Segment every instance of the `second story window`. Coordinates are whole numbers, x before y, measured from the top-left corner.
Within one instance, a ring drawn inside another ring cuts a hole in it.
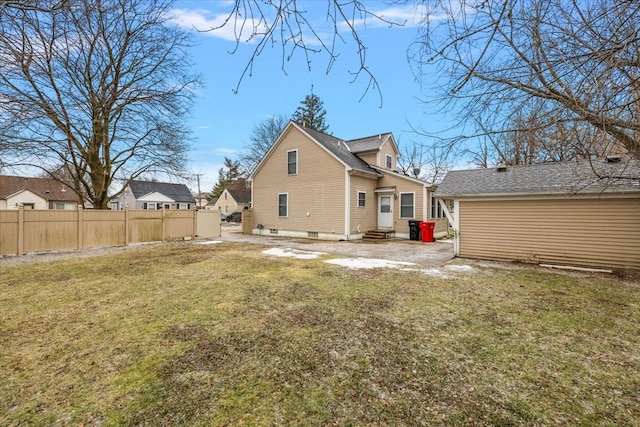
[[[297,154],[298,154],[297,150],[292,150],[287,152],[287,171],[288,175],[296,175],[298,171],[297,162]]]
[[[386,168],[388,169],[392,169],[392,157],[390,155],[386,155]]]

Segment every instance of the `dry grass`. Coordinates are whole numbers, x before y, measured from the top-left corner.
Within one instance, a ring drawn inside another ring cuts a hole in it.
[[[526,269],[510,270],[483,268],[479,273],[448,279],[392,270],[352,271],[314,261],[268,258],[255,246],[226,243],[218,245],[168,244],[97,257],[2,267],[0,278],[0,425],[558,425],[637,425],[640,421],[640,309],[640,290],[609,277],[564,275]]]

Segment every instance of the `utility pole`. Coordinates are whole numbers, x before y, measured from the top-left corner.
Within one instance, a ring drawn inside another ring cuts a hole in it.
[[[204,175],[203,173],[196,173],[195,175],[197,179],[197,188],[198,192],[197,194],[198,200],[197,202],[198,208],[201,208],[201,196],[200,181],[200,177]]]

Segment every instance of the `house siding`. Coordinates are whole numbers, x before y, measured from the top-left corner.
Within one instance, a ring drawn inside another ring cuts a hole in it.
[[[424,185],[411,181],[400,176],[394,176],[395,173],[385,173],[383,178],[378,181],[378,186],[383,187],[395,187],[395,192],[398,197],[394,197],[393,207],[394,219],[393,228],[397,235],[408,238],[409,234],[409,220],[415,220],[424,221],[428,220],[428,211],[429,207],[427,202],[427,212],[423,211],[424,191]],[[400,193],[414,193],[414,218],[400,218]],[[377,205],[377,197],[376,199],[376,207]]]
[[[384,165],[380,165],[378,161],[378,152],[370,152],[372,153],[368,153],[358,154],[358,155],[362,160],[371,165],[375,165],[380,167],[384,167]]]
[[[294,127],[290,127],[270,153],[268,159],[263,159],[263,164],[253,178],[253,206],[254,210],[252,218],[254,230],[259,223],[266,229],[272,229],[323,233],[331,235],[343,236],[345,231],[345,167],[320,146],[312,141],[304,134]],[[298,149],[298,173],[291,176],[287,174],[287,152]],[[278,218],[278,193],[288,193],[288,218]]]
[[[459,206],[460,235],[459,239],[460,257],[475,258],[595,267],[620,268],[640,268],[640,198],[619,198],[602,196],[595,198],[563,198],[528,200],[461,200]]]
[[[351,234],[363,234],[369,230],[377,229],[377,195],[373,192],[377,186],[377,180],[364,178],[365,177],[352,176],[351,179],[350,216],[351,214],[350,229]],[[358,192],[363,192],[366,194],[365,199],[365,208],[358,207]]]
[[[391,156],[391,170],[395,171],[397,169],[396,160],[397,153],[396,152],[391,141],[387,139],[382,145],[380,149],[380,162],[381,164],[377,166],[387,169],[386,163],[386,159],[387,155]]]

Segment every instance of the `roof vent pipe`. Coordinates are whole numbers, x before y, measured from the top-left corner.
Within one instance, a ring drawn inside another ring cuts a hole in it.
[[[499,172],[505,172],[507,169],[507,165],[503,163],[501,163],[497,165],[496,170]]]

